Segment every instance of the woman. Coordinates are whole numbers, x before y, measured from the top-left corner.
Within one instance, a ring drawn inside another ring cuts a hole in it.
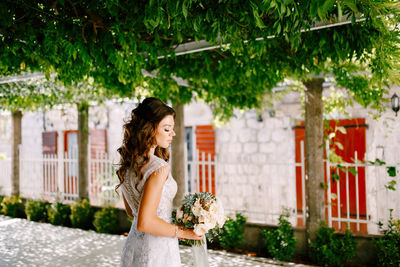
[[[169,158],[168,148],[175,133],[173,129],[175,113],[173,109],[156,98],[147,98],[132,111],[131,118],[124,126],[124,137],[122,146],[118,150],[121,156],[120,167],[117,171],[120,183],[117,187],[121,188],[123,199],[128,216],[133,218],[131,228],[122,253],[121,266],[146,266],[150,267],[165,266],[173,267],[180,266],[178,239],[191,239],[200,240],[204,236],[198,236],[190,229],[181,230],[171,223],[171,215],[173,208],[173,200],[177,190],[177,185],[170,173],[170,168],[167,162]]]

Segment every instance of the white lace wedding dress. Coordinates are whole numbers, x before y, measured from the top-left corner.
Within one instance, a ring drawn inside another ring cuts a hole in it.
[[[120,188],[127,202],[132,210],[134,217],[129,234],[123,249],[121,260],[121,266],[126,267],[172,267],[181,266],[178,241],[178,238],[156,236],[138,231],[137,228],[137,216],[143,193],[144,186],[146,181],[151,174],[169,163],[154,155],[150,155],[150,161],[142,168],[143,180],[138,186],[138,191],[135,187],[131,172],[127,172],[126,179]],[[157,216],[169,223],[172,223],[171,215],[173,208],[173,200],[177,190],[177,184],[170,173],[163,187],[160,202],[157,211]]]

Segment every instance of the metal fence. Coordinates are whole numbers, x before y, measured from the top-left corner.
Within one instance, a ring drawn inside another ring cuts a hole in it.
[[[34,199],[41,199],[49,201],[57,201],[70,202],[79,198],[79,179],[78,158],[77,149],[73,149],[68,152],[61,152],[57,154],[32,154],[20,147],[20,192],[23,197]],[[89,159],[89,197],[92,205],[101,206],[105,206],[110,205],[122,207],[122,203],[119,196],[114,189],[116,184],[118,184],[118,179],[115,173],[114,165],[107,153],[99,151],[95,153],[92,153]],[[10,174],[6,177],[2,177],[1,180],[11,180]]]
[[[328,225],[334,227],[338,230],[349,228],[354,232],[374,234],[379,234],[378,222],[387,222],[389,215],[389,210],[393,209],[393,217],[400,218],[400,191],[396,183],[400,185],[398,177],[391,177],[387,171],[389,165],[399,174],[400,164],[396,163],[383,165],[358,162],[335,164],[325,160],[326,182],[326,216]],[[27,198],[69,202],[78,198],[79,187],[78,178],[78,163],[76,151],[54,154],[30,154],[21,149],[20,168],[20,187],[21,195]],[[89,195],[91,203],[98,206],[112,205],[119,207],[124,207],[120,197],[113,188],[119,182],[115,172],[115,166],[107,153],[98,152],[93,154],[89,160]],[[206,191],[216,193],[218,175],[217,168],[223,168],[212,155],[198,153],[194,160],[187,162],[187,192],[193,192]],[[291,168],[301,168],[301,193],[293,198],[287,208],[293,211],[292,217],[297,222],[306,220],[306,212],[295,212],[299,209],[295,204],[296,199],[302,198],[302,211],[306,211],[306,188],[305,161],[303,156],[300,163],[280,164],[282,169],[291,175],[285,180],[275,179],[275,184],[271,184],[268,192],[278,197],[283,194],[282,189],[282,182],[287,187],[296,187],[296,176],[294,171],[287,172]],[[0,185],[1,193],[10,194],[11,190],[11,159],[0,160]],[[276,198],[277,204],[272,201],[254,212],[264,218],[259,222],[270,223],[269,215],[276,219],[279,215],[283,200]],[[263,166],[278,169],[277,163],[267,162]],[[361,173],[364,177],[364,181],[360,182]],[[304,148],[302,144],[302,155],[304,155]],[[329,149],[326,152],[329,159]],[[393,190],[397,186],[397,190]]]
[[[187,174],[188,179],[187,184],[187,193],[201,192],[206,191],[215,194],[216,190],[216,180],[215,182],[216,167],[217,167],[214,154],[196,151],[195,154],[194,160],[187,162]]]

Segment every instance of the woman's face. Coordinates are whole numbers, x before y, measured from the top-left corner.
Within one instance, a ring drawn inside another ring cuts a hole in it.
[[[172,115],[168,115],[162,119],[158,125],[158,126],[156,130],[156,138],[157,146],[164,148],[166,148],[171,144],[173,136],[175,136],[176,135],[173,129],[174,127],[174,119]]]

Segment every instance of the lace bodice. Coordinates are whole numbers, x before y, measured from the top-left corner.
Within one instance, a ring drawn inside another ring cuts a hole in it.
[[[150,175],[168,165],[164,160],[152,154],[148,163],[142,168],[143,178],[139,184],[135,187],[137,181],[137,177],[132,177],[132,171],[127,171],[124,183],[122,184],[121,189],[124,196],[132,211],[133,216],[136,217],[138,213],[143,193],[144,186],[146,182]],[[159,206],[157,212],[157,216],[169,222],[171,221],[171,213],[173,208],[172,203],[174,197],[177,191],[177,185],[170,172],[163,188]]]
[[[177,238],[157,236],[141,232],[137,230],[137,217],[146,182],[152,173],[162,170],[168,163],[154,155],[150,155],[150,161],[142,168],[143,178],[138,185],[136,190],[135,186],[137,177],[132,177],[132,172],[128,171],[124,182],[120,188],[131,210],[134,217],[130,231],[122,253],[121,266],[155,267],[160,266],[169,266],[173,267],[180,266],[179,246]],[[173,208],[173,200],[177,191],[177,185],[170,172],[167,179],[164,184],[157,212],[157,216],[170,224],[172,220],[171,216]]]

